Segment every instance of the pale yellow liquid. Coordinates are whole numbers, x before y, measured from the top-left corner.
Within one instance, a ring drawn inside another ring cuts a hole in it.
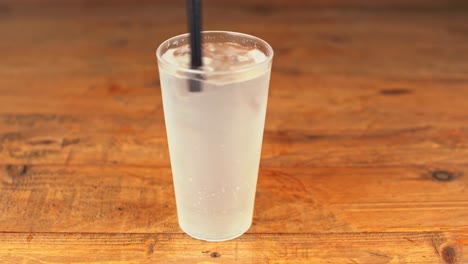
[[[202,92],[189,92],[187,79],[182,78],[173,72],[160,71],[160,75],[165,117],[176,197],[179,224],[184,231],[195,238],[211,241],[222,241],[236,237],[244,233],[251,226],[265,117],[270,69],[262,72],[256,71],[237,80],[208,79],[202,83]],[[223,69],[236,66],[222,65]],[[210,63],[204,67],[212,67],[215,63]],[[175,54],[170,49],[169,54]]]

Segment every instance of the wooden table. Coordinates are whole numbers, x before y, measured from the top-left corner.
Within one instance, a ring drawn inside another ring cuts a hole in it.
[[[155,47],[166,38],[186,31],[184,6],[169,1],[108,4],[104,1],[67,1],[51,3],[2,1],[0,9],[0,263],[359,263],[467,263],[468,237],[468,6],[461,1],[384,1],[376,4],[371,1],[335,1],[330,4],[308,1],[266,2],[241,0],[235,3],[207,2],[204,11],[206,29],[224,29],[244,32],[259,36],[272,44],[275,54],[253,226],[243,237],[228,242],[209,243],[191,239],[178,227],[155,55]]]

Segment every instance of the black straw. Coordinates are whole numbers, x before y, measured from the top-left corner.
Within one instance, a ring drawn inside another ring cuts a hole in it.
[[[201,37],[201,0],[187,0],[188,14],[189,29],[190,35],[191,59],[191,69],[199,69],[202,65],[202,60]],[[191,79],[189,82],[189,90],[192,92],[197,92],[201,91],[201,82],[196,79]]]

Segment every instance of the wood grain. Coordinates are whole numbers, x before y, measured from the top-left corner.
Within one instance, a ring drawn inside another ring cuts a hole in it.
[[[451,166],[451,178],[441,179],[434,178],[433,171],[440,169],[419,167],[365,168],[315,168],[305,170],[301,168],[264,168],[260,171],[254,220],[250,233],[276,233],[282,230],[293,233],[303,233],[378,232],[384,230],[390,232],[404,232],[453,230],[459,227],[468,227],[468,204],[466,197],[468,167]],[[170,168],[115,166],[19,166],[9,165],[0,173],[1,187],[0,199],[1,225],[3,231],[14,232],[77,232],[100,233],[104,232],[119,233],[180,233],[176,217],[174,196]]]
[[[268,4],[262,0],[235,2],[205,1],[205,29],[226,29],[257,35],[272,44],[275,54],[253,225],[246,235],[228,243],[207,243],[191,239],[178,228],[155,54],[156,45],[169,37],[186,31],[184,8],[172,2],[80,1],[23,1],[3,1],[0,5],[0,176],[0,263],[309,263],[466,263],[468,219],[468,103],[468,6],[462,1],[274,1]]]
[[[420,232],[418,233],[343,233],[331,235],[322,234],[246,234],[239,240],[220,243],[208,243],[190,239],[184,234],[147,234],[57,233],[5,233],[0,244],[0,261],[16,263],[25,261],[51,263],[75,262],[124,263],[152,263],[156,262],[171,263],[247,263],[374,263],[445,263],[465,263],[466,259],[461,253],[466,247],[467,236],[458,236],[445,232]],[[440,255],[441,262],[432,260],[434,255]],[[380,240],[378,248],[373,244]],[[18,253],[12,255],[12,251]]]

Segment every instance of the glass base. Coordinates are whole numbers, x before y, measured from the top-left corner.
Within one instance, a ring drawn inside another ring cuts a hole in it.
[[[179,225],[183,231],[191,237],[195,239],[210,242],[221,242],[231,240],[239,237],[243,235],[251,226],[251,224],[247,226],[247,228],[241,232],[232,236],[227,237],[215,238],[210,238],[204,237],[197,235],[192,234],[189,232],[187,232],[179,223]]]

